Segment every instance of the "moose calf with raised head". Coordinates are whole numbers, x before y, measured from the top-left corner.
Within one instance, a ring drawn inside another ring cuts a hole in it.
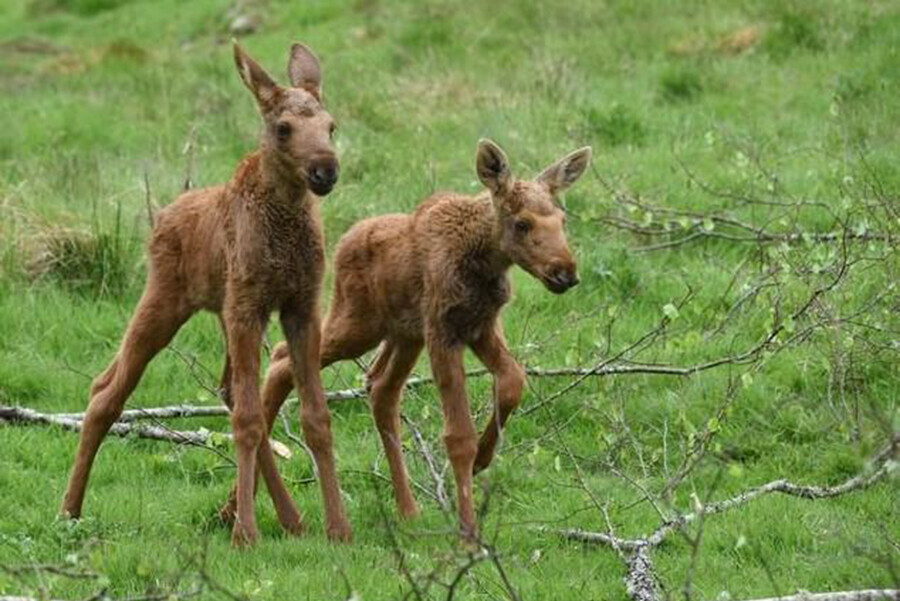
[[[556,196],[575,182],[586,170],[592,153],[588,147],[575,151],[554,163],[533,180],[514,180],[505,154],[495,143],[484,139],[477,144],[476,173],[488,192],[474,196],[440,193],[425,200],[414,213],[376,217],[359,222],[342,237],[336,251],[334,296],[323,333],[321,365],[358,357],[381,343],[381,347],[367,377],[374,419],[386,453],[399,512],[408,517],[418,513],[401,452],[399,407],[403,386],[423,347],[427,348],[443,407],[445,447],[455,475],[461,533],[466,539],[478,536],[472,494],[472,476],[490,464],[502,426],[520,401],[526,374],[506,347],[498,314],[511,295],[506,271],[515,263],[559,295],[578,283],[576,264],[567,244],[564,212]],[[494,377],[494,412],[479,441],[466,397],[463,352],[468,345]],[[284,345],[277,347],[262,391],[269,427],[292,387],[291,357]]]
[[[323,273],[323,239],[317,205],[319,196],[327,195],[337,181],[339,165],[332,139],[335,123],[321,102],[319,61],[304,44],[292,45],[288,69],[291,87],[281,87],[235,43],[234,56],[240,77],[255,97],[264,125],[259,149],[242,160],[228,184],[185,193],[157,215],[149,247],[149,273],[145,289],[113,362],[93,383],[76,458],[61,511],[72,519],[80,516],[90,468],[100,444],[138,382],[148,362],[168,344],[182,324],[200,309],[218,313],[226,336],[231,416],[237,458],[236,511],[231,539],[234,545],[252,544],[258,538],[253,501],[256,468],[260,469],[283,527],[293,535],[302,531],[302,519],[278,474],[266,434],[266,424],[258,390],[260,344],[270,312],[278,310],[293,368],[288,377],[295,381],[302,397],[301,420],[304,434],[317,464],[324,502],[327,533],[331,539],[348,540],[352,534],[342,508],[333,455],[329,414],[319,376],[320,354],[320,318],[318,301]]]

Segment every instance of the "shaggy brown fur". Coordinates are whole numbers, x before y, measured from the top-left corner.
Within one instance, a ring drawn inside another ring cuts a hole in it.
[[[381,343],[381,349],[367,376],[375,421],[386,452],[399,511],[405,517],[418,513],[401,453],[399,410],[402,388],[423,347],[427,347],[444,410],[444,439],[456,479],[460,525],[464,537],[473,538],[477,532],[472,497],[472,474],[489,466],[502,426],[520,401],[526,374],[507,349],[497,315],[511,294],[506,272],[514,262],[544,283],[553,293],[561,293],[578,283],[575,263],[567,244],[564,213],[555,196],[576,181],[589,165],[590,148],[579,149],[549,167],[533,181],[513,181],[505,154],[495,143],[483,139],[477,147],[477,174],[490,192],[472,197],[443,192],[428,198],[412,215],[388,215],[359,222],[341,238],[336,252],[334,297],[323,334],[322,365],[357,357]],[[466,397],[463,351],[468,345],[493,375],[495,411],[478,441]],[[263,398],[270,427],[292,386],[289,357],[284,345],[276,348],[263,390]]]
[[[233,53],[240,76],[255,97],[265,125],[259,150],[243,159],[228,184],[186,193],[158,214],[149,246],[150,267],[146,287],[113,363],[93,383],[79,447],[62,507],[63,514],[79,518],[91,465],[102,440],[138,382],[148,362],[167,345],[183,323],[202,308],[219,314],[226,334],[232,424],[238,464],[236,512],[232,536],[234,545],[251,544],[258,538],[253,502],[255,471],[259,467],[274,502],[280,523],[289,533],[301,533],[302,519],[278,475],[268,441],[258,388],[260,343],[270,313],[278,309],[293,367],[292,374],[303,397],[301,416],[304,434],[317,462],[324,499],[328,535],[334,539],[349,540],[351,533],[342,508],[334,464],[329,415],[319,377],[320,335],[319,296],[323,272],[323,240],[316,196],[328,194],[337,180],[338,162],[332,141],[333,120],[320,103],[320,69],[315,55],[301,43],[292,45],[288,71],[292,87],[279,87],[264,70],[235,44]]]

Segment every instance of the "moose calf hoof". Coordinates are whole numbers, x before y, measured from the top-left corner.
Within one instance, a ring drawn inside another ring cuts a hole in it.
[[[326,531],[326,535],[331,542],[348,543],[352,542],[352,530],[350,526],[347,522],[341,522],[336,524],[327,526]]]
[[[80,512],[76,510],[70,510],[64,507],[60,509],[59,517],[61,520],[72,521],[78,521],[80,518]]]
[[[493,450],[489,451],[480,449],[476,455],[473,465],[473,475],[476,475],[487,468],[491,464],[493,457]]]
[[[288,536],[298,538],[303,537],[306,533],[306,526],[301,522],[299,522],[290,526],[284,526],[284,530]]]
[[[281,522],[282,527],[289,536],[296,537],[302,537],[306,532],[306,528],[299,514],[298,514],[295,519]]]
[[[233,548],[246,548],[254,546],[258,542],[259,536],[258,530],[255,528],[244,527],[237,523],[235,523],[232,531],[231,544]]]
[[[461,528],[459,538],[462,549],[470,553],[475,553],[481,550],[481,546],[476,528],[469,529]]]
[[[60,519],[76,521],[76,520],[80,519],[81,515],[82,504],[73,498],[75,495],[70,495],[68,491],[67,491],[63,498],[60,506],[59,515]]]
[[[420,512],[419,508],[415,502],[408,505],[398,507],[398,512],[401,518],[406,521],[412,520],[418,517]]]

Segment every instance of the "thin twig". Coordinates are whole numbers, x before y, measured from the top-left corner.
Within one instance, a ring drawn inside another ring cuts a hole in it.
[[[153,229],[155,221],[152,203],[151,192],[149,177],[147,170],[145,169],[143,174],[143,178],[145,191],[145,200],[148,222],[150,229]]]
[[[412,433],[415,442],[420,454],[423,458],[434,484],[434,497],[443,512],[449,511],[451,508],[450,502],[447,496],[445,482],[442,472],[438,470],[436,461],[427,443],[421,433],[413,422],[404,415],[402,419]]]

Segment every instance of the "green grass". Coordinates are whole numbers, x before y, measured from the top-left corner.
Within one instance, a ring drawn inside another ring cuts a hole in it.
[[[241,42],[269,71],[282,77],[290,41],[303,40],[316,50],[323,64],[325,99],[339,126],[342,181],[322,205],[329,249],[357,219],[411,208],[434,189],[475,191],[474,150],[478,137],[492,136],[508,151],[516,172],[527,177],[575,147],[594,146],[594,168],[565,198],[583,284],[562,297],[553,296],[519,270],[514,270],[515,299],[503,314],[508,338],[518,357],[532,367],[592,365],[606,350],[623,348],[661,320],[666,304],[694,295],[644,360],[687,365],[751,346],[770,325],[771,296],[762,295],[714,334],[757,266],[751,246],[710,241],[666,252],[634,253],[628,249],[650,242],[597,223],[615,204],[603,181],[669,207],[705,211],[723,206],[688,180],[678,161],[721,189],[765,188],[752,159],[778,175],[777,192],[798,199],[816,199],[838,211],[860,199],[863,184],[877,177],[893,200],[899,188],[900,9],[894,3],[827,0],[485,2],[376,0],[284,2],[249,4],[263,16],[261,30]],[[143,285],[147,228],[144,176],[157,206],[172,201],[185,175],[184,145],[195,130],[194,179],[198,186],[222,182],[253,145],[259,121],[232,64],[227,0],[0,0],[0,402],[50,411],[82,411],[91,378],[109,362]],[[332,407],[338,468],[356,542],[338,547],[324,542],[319,495],[303,452],[280,466],[311,528],[303,540],[284,538],[263,495],[257,508],[263,537],[258,548],[238,553],[211,519],[235,474],[214,452],[131,439],[108,439],[100,453],[88,491],[85,519],[74,525],[55,519],[77,437],[54,429],[0,427],[0,565],[59,562],[71,555],[106,577],[110,596],[127,597],[170,584],[187,556],[206,549],[209,574],[224,586],[253,598],[343,599],[342,573],[363,600],[400,599],[408,589],[392,551],[393,508],[384,459],[364,402]],[[568,543],[530,527],[542,523],[606,530],[604,518],[579,486],[571,448],[596,499],[607,505],[617,533],[638,536],[656,527],[657,516],[635,488],[613,474],[605,458],[646,489],[658,490],[722,402],[730,379],[744,370],[723,368],[685,379],[633,375],[589,380],[542,411],[513,417],[496,463],[479,478],[479,500],[490,499],[482,526],[522,599],[624,599],[623,565],[612,550]],[[672,497],[676,507],[688,512],[692,493],[720,498],[782,476],[807,484],[836,484],[857,473],[897,423],[897,350],[872,350],[861,337],[831,328],[768,359],[737,394],[706,458]],[[818,591],[895,585],[900,508],[896,478],[847,496],[820,502],[772,496],[707,521],[693,581],[696,599],[763,597],[802,589]],[[439,565],[457,548],[453,519],[419,492],[423,517],[401,527],[399,537],[416,574]],[[163,352],[151,365],[128,406],[213,402],[175,353]],[[854,272],[821,308],[850,315],[897,280],[895,258]],[[224,353],[215,317],[201,314],[181,331],[173,344],[217,373]],[[51,576],[18,581],[0,570],[0,594],[47,592],[48,598],[76,599],[95,593],[99,584]],[[692,554],[685,540],[675,536],[654,554],[663,585],[677,598]],[[440,409],[434,390],[425,387],[405,400],[404,411],[440,452]],[[497,571],[483,562],[463,580],[457,599],[505,598]],[[747,26],[759,26],[762,37],[744,53],[723,52],[718,41]],[[345,364],[322,375],[329,390],[360,385],[357,367]],[[835,253],[802,245],[782,258],[834,266]],[[531,379],[523,410],[564,385],[564,380]],[[795,307],[819,278],[784,280],[784,303]],[[878,306],[878,325],[897,338],[896,296]],[[491,388],[480,378],[468,386],[482,424]],[[798,226],[816,232],[831,226],[823,211],[797,214]],[[846,406],[834,394],[835,356],[845,357]],[[405,439],[412,478],[428,485],[428,471]],[[225,420],[173,421],[174,428],[227,430]],[[774,209],[746,207],[735,216],[764,225]],[[897,227],[870,217],[869,228]]]

